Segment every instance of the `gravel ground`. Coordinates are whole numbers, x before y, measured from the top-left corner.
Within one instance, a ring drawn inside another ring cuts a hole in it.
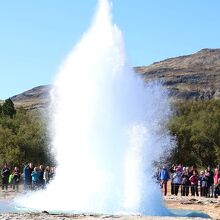
[[[204,218],[196,218],[178,217],[163,217],[151,216],[147,217],[139,216],[111,216],[107,215],[95,216],[73,215],[53,215],[41,213],[42,214],[36,213],[37,214],[31,213],[33,214],[0,214],[0,220],[47,220],[94,220],[101,220],[105,219],[110,220],[155,220],[193,220],[191,219],[198,220],[204,220]]]
[[[11,213],[0,213],[0,220],[31,220],[29,219],[38,220],[69,220],[73,219],[80,220],[100,220],[104,219],[111,220],[117,220],[115,219],[122,220],[152,220],[156,219],[163,220],[177,220],[181,219],[185,220],[189,219],[200,220],[205,218],[200,218],[178,217],[170,217],[148,216],[149,217],[143,216],[138,216],[130,215],[126,216],[96,215],[97,216],[91,215],[71,215],[61,214],[57,215],[46,213],[27,213],[23,214]],[[208,214],[211,218],[216,220],[220,220],[220,198],[216,199],[205,198],[197,197],[178,197],[168,196],[164,197],[164,201],[167,207],[171,209],[182,209],[186,210],[199,211]],[[5,202],[12,199],[18,194],[10,189],[8,192],[4,192],[0,191],[0,206],[3,201]],[[17,193],[20,194],[21,192]]]

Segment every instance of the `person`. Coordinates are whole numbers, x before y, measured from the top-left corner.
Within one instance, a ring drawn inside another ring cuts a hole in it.
[[[207,182],[208,180],[205,174],[207,173],[207,171],[206,169],[204,173],[203,169],[201,172],[200,170],[200,175],[199,179],[200,183],[200,196],[202,197],[206,197],[207,195]]]
[[[218,181],[215,186],[214,197],[217,198],[218,198],[219,195],[220,197],[220,179],[219,177]]]
[[[214,180],[214,197],[217,198],[219,194],[219,190],[220,184],[219,182],[220,178],[220,170],[219,172],[218,168],[215,169]]]
[[[176,168],[176,164],[172,164],[172,165],[169,171],[170,171],[171,175],[170,174],[171,180],[171,195],[174,195],[174,190],[175,192],[174,187],[173,179],[173,175],[175,172]]]
[[[48,165],[44,171],[43,179],[44,179],[45,186],[49,183],[50,177],[50,168]]]
[[[27,191],[25,190],[30,190],[32,186],[32,176],[31,178],[32,168],[31,169],[30,165],[32,166],[31,162],[29,165],[29,162],[26,162],[24,166],[24,171],[23,169],[24,177],[24,190]]]
[[[189,178],[189,167],[186,167],[183,171],[182,178],[181,176],[182,180],[182,188],[181,195],[184,196],[188,196],[189,194],[189,187],[190,183]]]
[[[193,174],[194,175],[190,176],[189,180],[191,184],[191,195],[194,196],[195,196],[195,193],[198,197],[199,196],[198,191],[198,181],[199,179],[197,170],[193,170]]]
[[[55,176],[55,167],[50,167],[49,178],[49,182],[53,180]]]
[[[40,183],[40,172],[38,172],[38,168],[36,167],[34,167],[34,169],[32,173],[31,172],[32,182],[32,189],[35,190],[39,189]]]
[[[176,169],[175,173],[173,175],[174,192],[174,193],[177,197],[179,190],[179,186],[181,185],[182,181],[182,169],[179,165]]]
[[[166,167],[164,165],[162,169],[160,172],[160,180],[161,188],[163,189],[164,186],[164,196],[168,195],[167,194],[167,183],[170,178],[169,173]]]
[[[44,172],[44,167],[45,166],[41,165],[39,167],[38,173],[39,171],[39,186],[40,188],[44,188],[45,187]]]
[[[13,190],[15,190],[15,187],[17,192],[19,191],[20,174],[20,172],[18,168],[19,167],[15,167],[13,171]]]
[[[208,166],[207,169],[206,178],[207,176],[207,195],[208,197],[212,197],[213,199],[214,193],[214,173],[211,169],[211,166]]]
[[[1,172],[2,180],[2,190],[8,190],[9,178],[10,174],[10,170],[7,165],[7,163],[5,163]]]

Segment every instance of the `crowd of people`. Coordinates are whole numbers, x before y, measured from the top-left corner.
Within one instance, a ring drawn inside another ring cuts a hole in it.
[[[196,165],[192,165],[191,169],[180,164],[179,165],[173,164],[169,170],[165,165],[157,174],[157,179],[160,184],[165,196],[167,195],[167,184],[170,179],[171,185],[171,195],[176,195],[176,197],[180,191],[181,196],[187,196],[191,194],[192,196],[213,197],[217,198],[220,194],[220,164],[218,165],[212,170],[209,165],[205,170],[198,171]]]
[[[45,169],[43,165],[38,166],[40,167],[35,167],[34,168],[33,163],[26,162],[24,165],[23,173],[21,173],[18,167],[14,167],[13,169],[10,169],[7,164],[8,163],[5,163],[1,171],[2,183],[2,190],[6,190],[7,191],[9,186],[18,192],[19,190],[19,185],[22,181],[23,183],[24,189],[25,191],[30,190],[34,190],[41,189],[45,188],[48,183],[54,178],[55,172],[55,168],[53,167],[46,166],[46,168]]]
[[[209,165],[205,170],[198,171],[196,165],[195,165],[190,168],[184,166],[180,164],[178,165],[174,164],[168,169],[165,165],[161,170],[157,170],[156,177],[160,185],[164,192],[165,197],[167,194],[167,185],[169,180],[171,184],[171,195],[175,195],[177,196],[180,191],[181,196],[187,196],[191,194],[192,196],[213,197],[217,198],[220,194],[220,164],[212,170]],[[23,181],[23,188],[25,191],[32,190],[36,190],[45,188],[48,183],[54,178],[55,172],[55,168],[47,166],[40,165],[39,167],[34,167],[33,163],[25,162],[22,175],[18,167],[14,167],[12,170],[8,167],[7,163],[5,163],[1,172],[2,180],[2,190],[8,190],[8,186],[12,186],[13,190],[19,191],[19,184]]]

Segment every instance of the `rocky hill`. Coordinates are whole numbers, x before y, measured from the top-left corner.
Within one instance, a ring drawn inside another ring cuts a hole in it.
[[[155,80],[159,80],[169,91],[171,99],[176,100],[182,100],[213,99],[220,99],[220,49],[204,49],[194,54],[167,59],[153,64],[148,66],[134,67],[135,71],[147,81]],[[16,106],[22,106],[26,108],[31,110],[36,109],[44,109],[49,103],[49,92],[51,88],[50,84],[45,86],[39,86],[18,95],[11,97]]]
[[[153,64],[148,66],[135,67],[135,71],[143,77],[145,81],[156,80],[160,80],[168,89],[170,93],[171,98],[175,100],[181,100],[204,99],[220,99],[220,49],[204,49],[194,54],[167,59]]]
[[[50,85],[46,85],[44,86],[39,86],[12,97],[11,98],[14,103],[17,107],[21,106],[29,110],[41,110],[47,108],[47,107],[49,104],[49,96],[51,87]]]

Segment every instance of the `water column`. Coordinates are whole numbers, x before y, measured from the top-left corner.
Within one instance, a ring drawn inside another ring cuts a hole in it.
[[[133,69],[127,63],[122,33],[116,25],[112,23],[111,4],[106,0],[99,0],[97,10],[91,26],[79,42],[67,56],[56,76],[54,82],[54,88],[51,95],[51,102],[52,122],[50,126],[53,150],[58,164],[55,179],[45,191],[35,193],[22,198],[19,204],[29,209],[81,213],[131,213],[151,215],[163,215],[168,213],[163,204],[159,188],[155,184],[152,178],[153,170],[152,163],[170,143],[170,139],[163,127],[170,115],[170,111],[166,93],[158,83],[146,83],[134,73]]]

